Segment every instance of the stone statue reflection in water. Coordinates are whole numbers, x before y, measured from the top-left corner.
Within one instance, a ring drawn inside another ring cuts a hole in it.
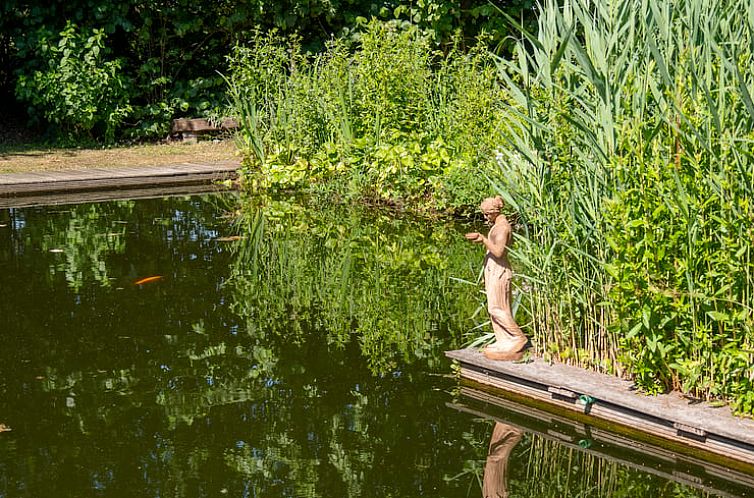
[[[508,249],[512,240],[512,228],[506,217],[501,212],[504,203],[500,197],[484,199],[480,207],[488,223],[492,225],[488,237],[476,232],[469,233],[464,236],[473,243],[483,244],[487,250],[484,262],[484,278],[490,319],[496,340],[482,351],[488,359],[507,361],[521,359],[529,341],[513,317],[511,306],[511,289],[512,271],[507,256]]]
[[[506,424],[500,422],[496,422],[494,427],[485,468],[483,480],[483,498],[508,498],[507,482],[508,460],[513,449],[518,443],[522,437],[522,432],[518,429]]]

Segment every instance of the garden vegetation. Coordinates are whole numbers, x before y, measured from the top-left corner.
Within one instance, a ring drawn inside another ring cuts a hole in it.
[[[151,4],[97,1],[54,3],[47,7],[16,0],[0,6],[0,89],[22,102],[30,116],[61,136],[112,141],[127,137],[164,136],[172,117],[233,114],[240,120],[239,141],[247,190],[308,190],[325,198],[350,198],[445,214],[470,214],[483,196],[496,191],[505,198],[518,229],[512,255],[519,275],[518,316],[542,357],[631,378],[647,393],[676,389],[692,397],[729,401],[738,412],[754,414],[754,269],[752,265],[754,164],[754,4],[745,0],[541,0],[534,30],[518,25],[528,2],[510,2],[503,13],[484,1],[434,1],[367,3],[350,0],[252,2],[239,6],[229,2]],[[516,42],[492,52],[513,33]]]
[[[373,21],[363,27],[356,42],[338,39],[329,44],[327,50],[313,57],[302,52],[295,39],[282,39],[273,35],[259,36],[249,47],[237,47],[230,58],[229,85],[241,123],[240,148],[245,154],[245,171],[250,185],[281,189],[310,186],[343,195],[393,204],[407,205],[414,209],[437,209],[461,211],[476,206],[479,196],[491,189],[485,175],[495,171],[494,149],[502,141],[499,111],[505,94],[497,83],[495,60],[481,44],[464,53],[455,45],[445,54],[435,51],[428,36],[411,23]]]
[[[539,349],[549,356],[607,372],[631,375],[643,390],[652,393],[675,389],[697,398],[731,400],[735,410],[754,413],[754,349],[752,240],[754,235],[753,177],[754,73],[754,4],[740,0],[685,0],[671,3],[654,0],[574,0],[561,6],[554,0],[545,0],[541,7],[538,36],[526,36],[517,47],[515,61],[501,61],[503,84],[513,103],[504,110],[508,141],[501,145],[501,190],[519,215],[521,224],[515,256],[524,283],[526,321]]]
[[[51,140],[72,144],[165,138],[172,118],[216,116],[226,103],[226,86],[217,71],[225,70],[225,59],[235,44],[248,42],[258,30],[298,36],[305,52],[317,53],[334,36],[350,37],[358,23],[370,18],[399,19],[413,23],[440,47],[459,32],[464,43],[482,32],[492,33],[494,43],[500,43],[507,33],[504,19],[488,0],[437,0],[364,2],[360,0],[267,0],[194,2],[186,0],[144,2],[139,0],[52,0],[46,3],[30,0],[8,0],[0,3],[0,95],[7,104],[4,113],[10,113],[44,131]],[[531,11],[532,0],[507,0],[498,4],[515,17]]]
[[[546,0],[539,6],[536,36],[523,29],[511,57],[494,57],[481,47],[436,54],[422,31],[400,23],[369,22],[354,41],[334,40],[321,55],[306,57],[292,39],[259,38],[232,53],[228,81],[244,129],[241,135],[250,189],[304,187],[446,212],[469,212],[494,184],[517,217],[517,243],[512,251],[521,281],[519,316],[543,357],[635,379],[641,389],[652,394],[674,389],[696,398],[730,401],[737,412],[754,413],[754,360],[752,243],[754,232],[752,131],[753,127],[754,5],[743,0],[687,0],[671,3],[654,0]]]

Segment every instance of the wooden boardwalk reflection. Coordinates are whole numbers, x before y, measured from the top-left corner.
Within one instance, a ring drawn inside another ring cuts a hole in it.
[[[553,441],[565,447],[592,455],[600,459],[685,485],[717,496],[730,497],[752,496],[754,492],[754,467],[732,469],[723,461],[711,462],[697,454],[691,455],[681,454],[665,446],[613,432],[585,422],[574,420],[566,415],[559,414],[521,403],[519,398],[511,399],[497,389],[493,394],[488,389],[472,382],[465,381],[455,402],[448,403],[449,407],[476,417],[495,421],[524,433],[535,434],[546,440]]]

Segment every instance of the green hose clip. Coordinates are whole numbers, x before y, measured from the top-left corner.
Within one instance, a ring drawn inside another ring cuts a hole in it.
[[[586,406],[588,406],[592,404],[596,401],[595,399],[588,395],[583,394],[578,397],[579,402]]]
[[[588,415],[590,413],[592,405],[597,401],[594,398],[585,394],[583,394],[578,397],[578,402],[584,405],[583,413]]]

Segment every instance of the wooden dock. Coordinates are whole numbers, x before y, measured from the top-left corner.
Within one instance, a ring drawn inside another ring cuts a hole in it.
[[[82,202],[102,200],[98,192],[118,190],[130,190],[137,198],[146,195],[145,191],[157,188],[169,191],[177,191],[192,186],[211,185],[224,180],[236,178],[240,164],[235,161],[226,161],[221,163],[205,164],[186,163],[167,166],[119,168],[102,168],[55,172],[15,173],[0,175],[0,208],[19,207],[38,204],[40,200],[53,194]]]
[[[570,413],[590,423],[607,422],[620,430],[643,433],[652,438],[658,438],[695,454],[707,454],[710,459],[717,455],[750,465],[754,464],[754,420],[733,416],[728,407],[713,407],[707,404],[686,399],[676,393],[654,396],[648,396],[638,393],[632,383],[618,378],[561,364],[550,364],[538,359],[524,363],[493,361],[487,359],[476,348],[445,352],[448,357],[459,362],[463,378],[510,393],[562,412]]]
[[[718,462],[712,463],[693,456],[683,455],[665,447],[607,431],[577,420],[523,404],[493,393],[481,387],[463,385],[457,398],[446,406],[474,417],[502,423],[576,451],[592,455],[602,460],[688,486],[713,495],[727,497],[750,496],[754,493],[754,464],[747,470],[736,470]]]

